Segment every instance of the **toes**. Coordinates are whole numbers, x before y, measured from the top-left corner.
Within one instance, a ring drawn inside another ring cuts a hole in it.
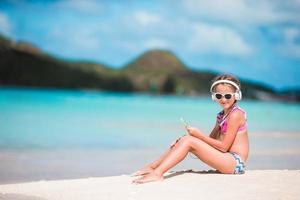
[[[131,174],[132,178],[134,176],[138,176],[141,172],[142,171],[138,171]]]
[[[140,184],[154,181],[162,181],[163,179],[163,177],[159,177],[153,176],[153,174],[151,175],[147,175],[137,179],[133,180],[132,182],[136,184]]]
[[[139,171],[137,172],[136,172],[131,175],[132,177],[145,175],[146,174],[150,172],[145,172]]]
[[[133,177],[136,176],[141,176],[151,173],[153,170],[153,168],[145,168],[147,169],[139,170],[130,175]]]
[[[142,178],[137,178],[139,179],[135,179],[131,182],[134,184],[138,184]]]
[[[139,178],[137,178],[132,181],[132,183],[137,184],[142,183],[145,178],[145,176]]]
[[[135,182],[133,183],[140,184],[147,182],[146,179],[142,178],[135,180]]]

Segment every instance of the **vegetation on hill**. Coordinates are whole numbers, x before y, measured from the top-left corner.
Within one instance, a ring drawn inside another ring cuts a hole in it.
[[[37,87],[64,88],[79,88],[104,90],[123,91],[133,91],[133,86],[130,80],[126,76],[121,75],[119,71],[113,70],[102,65],[94,63],[82,62],[66,62],[36,51],[33,53],[27,49],[34,49],[30,47],[25,48],[8,41],[4,38],[0,38],[0,85],[24,86]]]

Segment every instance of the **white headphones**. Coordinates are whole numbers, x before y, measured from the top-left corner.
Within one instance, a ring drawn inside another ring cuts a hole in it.
[[[239,87],[235,82],[228,80],[217,80],[219,81],[215,81],[212,85],[210,89],[210,91],[212,94],[212,100],[214,100],[215,102],[216,99],[214,95],[212,90],[215,85],[222,83],[226,83],[230,84],[236,88],[236,92],[234,93],[235,99],[236,100],[241,100],[242,98],[242,93]]]

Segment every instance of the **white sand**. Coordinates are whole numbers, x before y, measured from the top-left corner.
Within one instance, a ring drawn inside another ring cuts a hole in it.
[[[229,175],[201,172],[194,172],[190,171],[169,173],[165,174],[165,180],[160,182],[152,182],[140,185],[130,184],[134,178],[127,175],[108,177],[91,178],[67,180],[45,181],[0,185],[0,199],[29,200],[37,200],[41,199],[56,200],[86,200],[90,199],[113,200],[127,200],[166,199],[178,200],[185,199],[205,199],[209,200],[220,199],[224,200],[229,199],[241,199],[245,200],[266,199],[280,199],[284,200],[295,199],[300,199],[300,170],[255,170],[248,171],[243,175]]]

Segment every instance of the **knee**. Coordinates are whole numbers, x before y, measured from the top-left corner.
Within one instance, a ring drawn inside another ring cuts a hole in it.
[[[191,152],[193,152],[197,147],[197,149],[201,148],[205,145],[207,145],[206,143],[199,139],[193,136],[187,135],[188,136],[184,136],[181,141],[181,144],[189,147],[190,151]]]
[[[191,147],[193,143],[194,137],[189,135],[185,135],[187,136],[183,136],[180,140],[179,143],[182,145],[186,146]]]

